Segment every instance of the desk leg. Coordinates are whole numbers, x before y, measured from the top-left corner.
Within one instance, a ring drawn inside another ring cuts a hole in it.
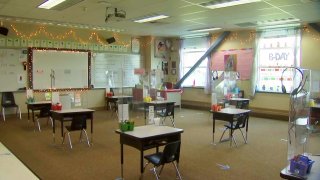
[[[213,123],[212,130],[213,128],[212,133],[212,144],[215,145],[214,140],[215,126],[215,119],[213,115],[213,121],[212,125]]]
[[[62,116],[61,125],[61,140],[63,140],[63,134],[64,134],[63,130],[64,124],[63,126],[64,118]]]
[[[93,144],[93,118],[91,118],[91,144]]]
[[[121,156],[121,179],[123,179],[123,165],[124,161],[123,154],[123,144],[120,144]]]
[[[247,145],[248,138],[247,140],[248,128],[248,123],[249,119],[248,117],[246,124],[246,129],[245,142]]]
[[[146,105],[144,105],[144,114],[145,124],[147,124],[146,117],[146,108],[147,110]]]
[[[141,150],[140,153],[140,168],[141,176],[139,177],[142,177],[143,171],[144,170],[143,167],[143,160],[144,156],[143,158],[144,154],[143,150]]]
[[[32,108],[32,118],[33,124],[35,122],[34,119],[34,110]]]
[[[29,122],[29,118],[30,120],[29,113],[29,108],[27,108],[28,116],[28,124]]]
[[[55,119],[53,118],[52,122],[53,120],[53,128],[52,126],[53,130],[53,144],[55,144]]]

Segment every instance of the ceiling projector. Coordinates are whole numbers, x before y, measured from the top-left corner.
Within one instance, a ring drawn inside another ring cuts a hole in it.
[[[107,7],[106,19],[105,17],[105,22],[114,21],[120,21],[126,18],[126,12],[122,10],[119,10],[118,12],[117,8],[114,8],[114,12],[112,13],[108,13],[108,9]]]

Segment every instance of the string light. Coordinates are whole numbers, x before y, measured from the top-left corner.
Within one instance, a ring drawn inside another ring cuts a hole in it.
[[[309,27],[305,26],[302,28],[302,29],[304,33],[306,33],[311,36],[313,40],[318,41],[320,41],[320,33],[318,32],[316,33],[312,33]]]
[[[95,32],[91,32],[87,40],[84,39],[79,37],[75,31],[71,29],[66,31],[63,33],[56,35],[48,31],[46,27],[45,26],[41,26],[39,27],[34,31],[30,33],[22,33],[15,25],[11,24],[10,26],[17,36],[21,38],[22,39],[31,39],[41,35],[42,34],[49,38],[49,39],[56,40],[65,40],[72,37],[74,40],[79,42],[83,44],[87,44],[95,39],[96,41],[97,42],[102,45],[107,45],[104,38],[100,38],[98,34]],[[116,38],[118,44],[123,45],[127,47],[130,46],[130,42],[122,41],[119,35],[115,33],[114,32],[114,36],[118,38]]]

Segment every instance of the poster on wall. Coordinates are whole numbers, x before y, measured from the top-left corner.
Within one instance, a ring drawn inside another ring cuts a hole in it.
[[[237,54],[226,54],[228,55],[224,55],[224,70],[227,71],[237,71],[236,67],[237,63]]]
[[[154,52],[155,57],[163,57],[165,52],[166,52],[167,49],[165,44],[165,40],[161,39],[156,39],[155,42],[155,54]]]

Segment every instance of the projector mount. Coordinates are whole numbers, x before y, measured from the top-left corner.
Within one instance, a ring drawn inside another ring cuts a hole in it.
[[[121,20],[126,18],[126,12],[122,10],[118,10],[117,8],[106,7],[106,14],[105,21],[106,23],[110,21],[121,21]],[[112,13],[108,12],[108,9],[114,9],[114,12]]]

